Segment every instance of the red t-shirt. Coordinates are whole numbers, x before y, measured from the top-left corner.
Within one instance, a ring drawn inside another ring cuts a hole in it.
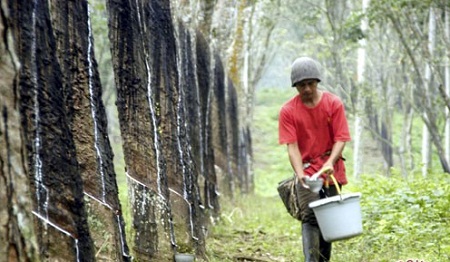
[[[297,143],[301,153],[303,163],[311,163],[310,167],[306,168],[304,171],[306,175],[312,175],[320,169],[328,157],[325,153],[331,150],[335,141],[351,141],[347,120],[345,114],[345,109],[343,104],[339,97],[324,90],[319,104],[312,108],[308,107],[303,104],[299,95],[297,95],[284,104],[280,111],[279,120],[279,144]],[[337,181],[341,184],[347,184],[344,162],[338,159],[334,166],[334,175]]]

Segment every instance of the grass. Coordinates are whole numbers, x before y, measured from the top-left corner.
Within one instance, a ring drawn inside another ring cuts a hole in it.
[[[450,180],[447,174],[433,174],[441,181],[445,181],[445,184],[420,177],[416,177],[410,181],[405,181],[398,176],[389,178],[379,175],[364,175],[360,180],[352,182],[344,188],[345,192],[360,192],[364,195],[361,200],[364,234],[349,240],[334,242],[332,257],[333,261],[352,262],[368,261],[372,262],[397,261],[450,261],[450,240],[448,227],[450,220],[448,213],[450,206]],[[208,261],[302,261],[301,228],[300,223],[288,215],[278,196],[264,196],[256,194],[242,196],[233,202],[227,200],[223,201],[223,210],[220,222],[211,228],[211,233],[207,241]]]
[[[289,257],[297,257],[300,255],[301,239],[300,223],[292,219],[285,211],[284,207],[277,196],[269,197],[262,197],[254,194],[243,196],[236,202],[224,201],[223,211],[220,222],[212,228],[212,233],[207,242],[207,248],[209,261],[244,261],[245,258],[249,261],[260,261],[254,259],[259,259],[263,261],[295,261],[286,259]]]

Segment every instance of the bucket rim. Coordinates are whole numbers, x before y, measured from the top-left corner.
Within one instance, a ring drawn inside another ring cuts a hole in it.
[[[351,198],[359,198],[363,195],[359,192],[355,193],[347,193],[334,196],[317,200],[310,203],[309,202],[309,207],[311,208],[315,208],[321,206],[334,202],[339,202],[344,201]]]

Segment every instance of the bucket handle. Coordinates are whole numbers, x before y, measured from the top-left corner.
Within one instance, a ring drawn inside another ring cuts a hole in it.
[[[338,195],[342,196],[341,195],[341,190],[338,183],[333,174],[328,175],[329,178],[331,178],[335,186],[338,193]],[[342,197],[341,198],[342,200]]]
[[[328,178],[331,178],[337,190],[339,196],[340,195],[341,197],[341,201],[342,199],[340,186],[339,188],[338,183],[336,179],[332,173],[330,173],[329,175],[328,173],[328,177],[325,181],[325,182],[328,186]],[[331,171],[331,169],[327,168],[323,168],[311,176],[312,179],[316,179],[323,173],[329,171]]]

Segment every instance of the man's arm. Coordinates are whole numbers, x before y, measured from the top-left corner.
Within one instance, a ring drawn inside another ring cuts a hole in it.
[[[287,148],[290,162],[292,167],[300,182],[304,185],[304,178],[303,165],[301,153],[298,147],[298,143],[289,143],[288,145],[287,143]]]
[[[328,169],[330,173],[333,173],[334,169],[333,167],[337,160],[340,158],[346,143],[347,142],[341,141],[337,141],[333,146],[330,156],[327,161],[323,164],[322,168],[323,170]]]

